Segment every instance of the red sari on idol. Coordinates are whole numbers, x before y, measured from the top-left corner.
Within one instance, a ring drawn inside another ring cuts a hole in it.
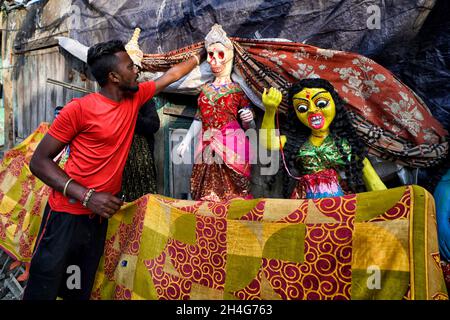
[[[218,86],[210,83],[203,85],[198,100],[199,110],[195,118],[202,121],[202,131],[195,153],[195,159],[191,179],[191,195],[194,200],[219,201],[228,200],[234,198],[253,198],[250,194],[250,143],[238,121],[238,110],[250,107],[250,102],[246,97],[239,85],[235,83],[230,83]]]

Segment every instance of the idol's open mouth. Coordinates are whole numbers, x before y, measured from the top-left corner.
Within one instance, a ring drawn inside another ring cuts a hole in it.
[[[322,114],[313,114],[308,117],[308,121],[310,125],[313,129],[319,129],[323,127],[325,120]]]

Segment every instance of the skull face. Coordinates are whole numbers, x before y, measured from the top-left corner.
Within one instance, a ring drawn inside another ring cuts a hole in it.
[[[211,67],[211,69],[215,76],[226,76],[231,74],[233,55],[233,50],[229,49],[220,43],[215,43],[207,47],[207,60]]]

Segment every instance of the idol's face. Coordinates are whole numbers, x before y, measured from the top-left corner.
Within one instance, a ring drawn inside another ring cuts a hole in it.
[[[233,50],[226,47],[220,43],[215,43],[210,45],[206,48],[207,50],[207,60],[211,67],[212,72],[216,77],[221,76],[225,76],[231,74],[232,63],[233,57]]]
[[[293,105],[297,116],[302,123],[314,132],[327,132],[330,125],[335,117],[336,111],[335,103],[330,93],[326,90],[322,88],[304,88],[293,96]]]

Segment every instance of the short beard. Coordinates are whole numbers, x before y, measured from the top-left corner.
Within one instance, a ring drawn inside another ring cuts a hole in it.
[[[130,93],[135,93],[139,91],[139,86],[133,86],[119,85],[119,88],[123,91]]]

